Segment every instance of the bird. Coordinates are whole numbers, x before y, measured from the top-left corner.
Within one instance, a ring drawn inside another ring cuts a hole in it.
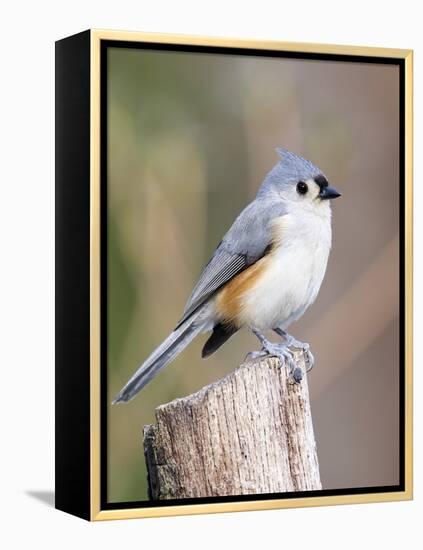
[[[331,200],[341,196],[340,192],[330,185],[324,173],[310,161],[289,150],[276,148],[279,160],[265,177],[253,201],[248,204],[237,217],[217,247],[202,272],[186,304],[181,318],[172,332],[148,357],[115,397],[113,403],[126,403],[135,397],[155,376],[190,344],[199,334],[212,331],[202,350],[202,358],[209,357],[240,329],[247,328],[259,339],[261,350],[247,354],[247,359],[254,359],[265,355],[278,357],[296,383],[300,383],[303,376],[302,370],[295,366],[292,347],[304,352],[309,371],[315,363],[308,343],[299,341],[287,332],[288,327],[300,318],[317,297],[326,271],[332,241]],[[273,342],[264,335],[265,331],[272,331],[282,338],[282,342]]]

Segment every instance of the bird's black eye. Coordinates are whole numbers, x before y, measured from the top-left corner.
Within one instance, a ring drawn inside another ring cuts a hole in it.
[[[297,184],[297,192],[302,195],[306,194],[308,191],[308,186],[305,182],[301,181],[300,180]]]

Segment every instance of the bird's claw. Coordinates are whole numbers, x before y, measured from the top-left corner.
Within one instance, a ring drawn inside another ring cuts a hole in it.
[[[279,358],[281,362],[287,366],[289,370],[289,374],[297,383],[301,382],[303,375],[302,368],[296,367],[291,350],[287,346],[279,344],[274,344],[270,342],[266,345],[264,345],[260,351],[252,351],[247,354],[244,361],[251,361],[263,357],[273,356]]]
[[[261,357],[268,355],[266,351],[262,350],[260,351],[252,351],[248,353],[247,354],[245,357],[245,361],[252,361]]]
[[[308,343],[299,341],[290,335],[285,333],[284,336],[286,341],[286,345],[302,351],[305,361],[307,365],[306,370],[307,373],[313,368],[315,360],[313,355],[310,349],[310,345]]]
[[[264,345],[262,349],[267,355],[274,356],[280,359],[281,363],[286,365],[288,369],[289,374],[293,379],[297,383],[301,382],[303,375],[301,368],[297,367],[294,360],[293,353],[286,344],[277,344],[269,342]]]
[[[296,366],[294,358],[294,352],[289,348],[294,348],[302,351],[306,367],[306,372],[308,372],[314,367],[314,357],[310,349],[310,344],[297,340],[283,329],[277,327],[272,330],[285,340],[281,343],[274,343],[268,340],[259,330],[252,328],[252,331],[262,344],[262,350],[257,352],[252,352],[247,355],[246,359],[254,359],[266,355],[275,356],[279,358],[281,362],[287,366],[289,370],[289,374],[295,382],[299,383],[302,379],[304,374],[301,368]]]
[[[314,361],[315,363],[314,357],[311,351],[308,346],[308,349],[303,349],[303,353],[305,357],[305,360],[307,364],[306,371],[307,373],[312,370],[312,369],[314,366]]]

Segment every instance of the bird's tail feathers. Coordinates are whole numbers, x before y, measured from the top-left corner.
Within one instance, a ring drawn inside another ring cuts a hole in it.
[[[130,401],[145,385],[155,377],[157,373],[172,361],[205,327],[208,321],[202,316],[203,308],[199,308],[196,312],[180,325],[157,347],[138,369],[114,399],[113,404]]]

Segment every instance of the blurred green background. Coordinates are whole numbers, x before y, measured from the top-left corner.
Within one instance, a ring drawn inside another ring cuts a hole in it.
[[[290,331],[298,338],[310,342],[317,362],[309,377],[313,417],[324,489],[397,484],[398,480],[398,122],[398,67],[388,65],[311,61],[108,48],[108,170],[109,192],[108,228],[108,358],[109,402],[151,351],[174,328],[197,277],[236,215],[254,196],[263,178],[277,160],[275,146],[291,149],[315,162],[344,196],[333,204],[333,247],[325,280],[316,303]],[[197,390],[233,370],[250,350],[258,349],[257,340],[244,330],[206,361],[199,356],[207,335],[201,336],[128,405],[108,406],[108,501],[113,502],[148,499],[142,440],[143,425],[154,422],[154,407]]]

